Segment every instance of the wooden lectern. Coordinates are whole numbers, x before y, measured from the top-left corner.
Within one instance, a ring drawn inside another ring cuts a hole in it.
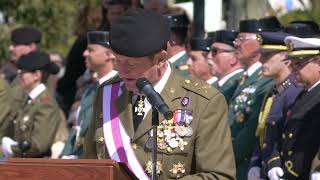
[[[122,180],[137,179],[126,166],[118,163],[112,160],[74,159],[75,160],[57,159],[35,158],[10,158],[4,161],[0,161],[0,179],[3,180],[66,180]]]

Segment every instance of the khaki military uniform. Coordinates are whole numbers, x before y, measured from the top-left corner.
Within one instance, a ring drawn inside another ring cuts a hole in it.
[[[14,130],[14,134],[12,139],[18,142],[23,140],[27,140],[31,142],[31,147],[26,153],[26,157],[42,157],[50,155],[50,149],[55,139],[56,133],[58,128],[61,121],[61,116],[59,108],[57,104],[54,99],[50,95],[50,93],[47,89],[38,96],[30,102],[24,103],[23,109],[19,113],[17,117],[13,122]],[[21,154],[21,149],[16,145],[14,145],[11,147],[15,157],[19,157]]]
[[[11,90],[5,79],[1,78],[0,79],[0,110],[1,108],[0,115],[0,138],[4,137],[6,135],[10,132],[9,126],[12,119],[15,114],[14,110],[15,111],[16,109],[12,106],[13,102],[13,98],[11,92]]]
[[[174,179],[182,177],[182,179],[235,179],[235,167],[234,158],[231,141],[230,131],[227,122],[227,108],[224,96],[205,82],[192,77],[183,77],[179,75],[173,70],[164,88],[161,93],[161,95],[172,111],[181,109],[192,111],[193,120],[190,126],[194,133],[189,137],[184,137],[183,140],[187,142],[183,149],[175,148],[171,151],[158,149],[157,159],[162,166],[162,168],[159,179]],[[151,126],[151,111],[148,112],[145,118],[141,123],[135,133],[134,128],[132,110],[132,101],[130,93],[122,86],[123,93],[116,101],[116,107],[121,121],[127,133],[132,140],[131,143],[135,153],[143,168],[145,169],[147,162],[151,160],[151,150],[146,147],[148,136],[148,130]],[[94,117],[92,126],[90,127],[86,136],[84,148],[85,148],[84,158],[93,158],[106,159],[110,158],[104,140],[102,124],[102,92],[104,84],[98,89],[96,101],[94,108]],[[186,171],[180,176],[175,171],[180,163],[180,170]],[[161,114],[159,118],[160,124],[163,123],[164,118]],[[181,100],[189,98],[187,103]]]

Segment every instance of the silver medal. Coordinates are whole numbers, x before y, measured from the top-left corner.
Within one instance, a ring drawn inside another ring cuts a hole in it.
[[[193,133],[193,129],[189,126],[185,128],[187,129],[186,130],[187,132],[185,136],[189,137],[192,136]]]
[[[180,137],[183,137],[187,135],[187,128],[184,126],[177,126],[179,127],[175,127],[177,128],[175,129],[177,133]]]

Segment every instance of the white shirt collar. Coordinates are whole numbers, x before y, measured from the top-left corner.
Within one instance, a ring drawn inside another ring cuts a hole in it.
[[[106,81],[110,79],[118,74],[118,72],[114,70],[112,70],[112,71],[105,75],[99,79],[99,85],[100,85]]]
[[[318,81],[309,88],[308,91],[309,92],[319,84],[320,84],[320,80]]]
[[[207,84],[212,84],[216,82],[218,79],[218,78],[214,76],[205,82],[209,83]]]
[[[243,69],[238,69],[230,73],[224,77],[219,80],[218,83],[220,87],[223,86],[226,81],[227,81],[233,76],[238,73],[243,71]]]
[[[255,63],[248,68],[247,71],[249,77],[257,71],[255,70],[257,70],[263,65],[259,62],[257,62]]]
[[[44,90],[45,92],[46,86],[42,83],[40,84],[34,88],[34,89],[30,91],[28,95],[29,95],[29,97],[33,100],[37,98]]]
[[[186,53],[186,51],[182,51],[176,54],[167,60],[171,63],[174,63],[176,61]]]
[[[155,91],[159,93],[160,94],[164,88],[171,74],[171,72],[172,70],[169,62],[167,62],[167,68],[163,76],[162,77],[154,86]],[[148,100],[147,99],[146,97],[145,99],[145,111],[144,118],[145,118],[147,114],[150,110],[152,107]],[[133,96],[133,102],[135,101],[137,97],[135,96]]]

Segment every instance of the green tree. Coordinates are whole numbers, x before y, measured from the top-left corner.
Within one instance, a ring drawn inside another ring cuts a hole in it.
[[[65,54],[69,49],[71,44],[75,38],[73,34],[74,30],[74,21],[79,11],[85,4],[92,3],[99,6],[102,0],[74,0],[70,1],[62,0],[0,0],[0,11],[4,16],[5,22],[0,25],[0,60],[8,58],[8,47],[10,40],[10,31],[15,28],[26,25],[36,27],[42,32],[43,38],[41,43],[41,47],[46,50],[52,50],[59,51]]]

